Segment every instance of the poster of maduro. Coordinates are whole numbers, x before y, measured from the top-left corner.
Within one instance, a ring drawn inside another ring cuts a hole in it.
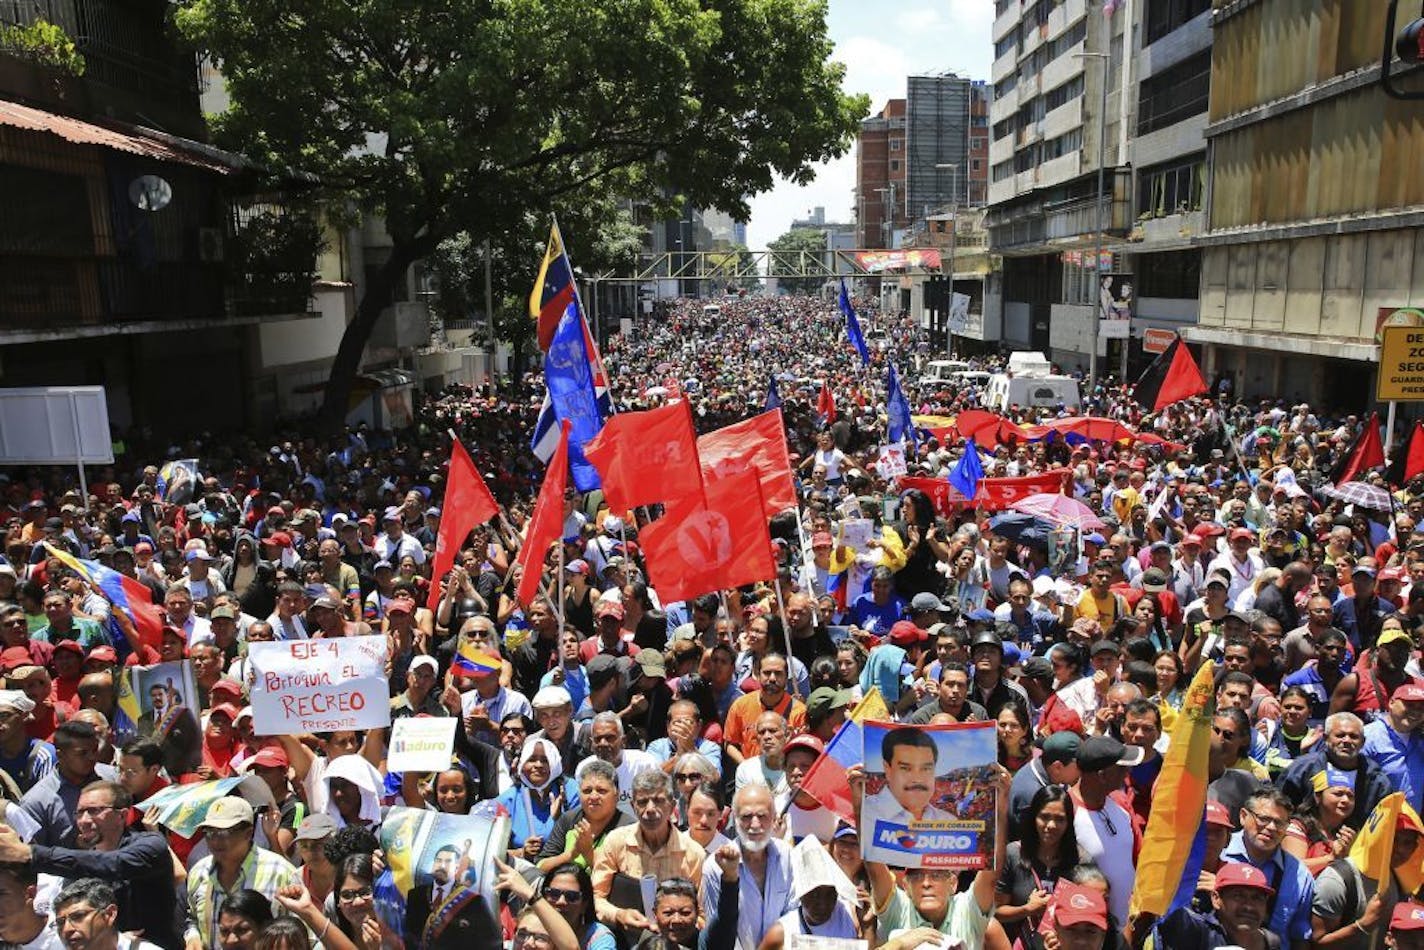
[[[983,722],[916,726],[872,721],[864,724],[865,797],[862,805],[860,838],[865,859],[905,868],[982,869],[992,862],[998,768],[995,723]]]

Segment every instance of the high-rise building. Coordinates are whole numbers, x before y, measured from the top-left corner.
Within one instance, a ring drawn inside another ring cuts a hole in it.
[[[862,121],[856,149],[857,172],[856,203],[857,243],[863,248],[887,248],[893,246],[893,235],[904,230],[909,223],[905,210],[904,192],[907,172],[905,139],[906,121],[906,103],[904,99],[891,99],[878,114]]]
[[[913,221],[922,221],[943,208],[971,206],[976,196],[982,204],[982,186],[987,180],[987,169],[982,160],[976,170],[971,164],[971,129],[976,108],[979,115],[979,138],[986,138],[987,118],[987,85],[950,73],[936,75],[912,76],[907,78],[906,124],[907,179],[905,192],[906,216]],[[977,177],[980,189],[971,187]]]
[[[1203,135],[1211,73],[1210,0],[1147,0],[1119,4],[1107,15],[1091,0],[998,0],[993,34],[995,47],[989,226],[992,250],[1005,256],[1002,284],[991,289],[989,306],[1002,311],[1004,337],[1013,343],[1048,351],[1064,366],[1086,368],[1095,341],[1101,373],[1136,373],[1152,354],[1142,352],[1147,329],[1179,331],[1196,320],[1200,250],[1192,244],[1203,228],[1206,141]],[[1130,337],[1093,336],[1094,313],[1101,313],[1102,279],[1111,276],[1112,299],[1127,302],[1132,319],[1122,328]]]
[[[1331,0],[1261,0],[1251,3],[1215,1],[1213,12],[1212,83],[1206,136],[1210,142],[1206,232],[1196,242],[1202,247],[1200,323],[1185,334],[1202,348],[1202,369],[1212,383],[1229,382],[1237,394],[1297,397],[1317,405],[1355,408],[1373,402],[1378,325],[1403,308],[1424,306],[1424,175],[1418,174],[1424,139],[1420,103],[1389,99],[1377,81],[1388,6],[1384,3]]]

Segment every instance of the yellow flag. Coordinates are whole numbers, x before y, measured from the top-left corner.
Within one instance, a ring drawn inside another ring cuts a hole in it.
[[[1381,800],[1357,835],[1350,850],[1349,857],[1363,875],[1379,883],[1382,890],[1390,874],[1397,828],[1402,817],[1416,828],[1424,827],[1417,813],[1407,802],[1402,792],[1395,792]],[[1424,839],[1420,840],[1410,860],[1393,871],[1399,878],[1402,891],[1409,894],[1416,893],[1424,882]]]
[[[855,723],[862,724],[869,720],[884,721],[890,719],[890,712],[877,686],[872,688],[852,710],[848,718]]]

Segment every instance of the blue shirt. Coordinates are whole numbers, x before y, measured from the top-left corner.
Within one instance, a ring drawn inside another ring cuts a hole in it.
[[[1250,859],[1243,840],[1243,832],[1237,831],[1221,854],[1221,860],[1246,863],[1258,868],[1277,891],[1275,903],[1267,929],[1277,933],[1287,943],[1292,940],[1308,940],[1312,933],[1310,914],[1315,891],[1314,878],[1302,862],[1279,848],[1267,862],[1259,864]]]
[[[665,763],[674,757],[675,748],[671,740],[666,737],[652,741],[647,747],[647,752],[655,758],[660,764]],[[704,738],[699,738],[695,745],[696,751],[710,761],[720,772],[722,767],[722,751],[720,746]]]
[[[1387,719],[1382,717],[1366,724],[1364,731],[1364,742],[1361,753],[1378,764],[1394,791],[1403,792],[1408,802],[1417,812],[1424,803],[1424,740],[1417,735],[1400,735],[1392,728]]]
[[[580,708],[588,694],[587,674],[584,668],[581,664],[573,669],[564,668],[564,679],[561,685],[568,691],[572,700],[572,704],[575,709]],[[550,670],[542,676],[539,682],[541,688],[554,685],[554,670]]]
[[[875,604],[872,593],[866,593],[856,599],[850,609],[849,614],[850,623],[863,629],[883,636],[888,634],[895,623],[904,617],[904,602],[898,595],[892,594],[884,606]]]

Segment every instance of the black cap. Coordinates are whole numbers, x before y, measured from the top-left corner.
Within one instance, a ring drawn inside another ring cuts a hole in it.
[[[971,651],[976,647],[983,645],[990,645],[999,649],[1002,654],[1003,644],[999,634],[992,630],[982,630],[974,635],[970,644]]]
[[[1094,736],[1083,741],[1077,753],[1077,762],[1081,770],[1087,772],[1097,772],[1116,765],[1131,767],[1141,763],[1145,755],[1145,750],[1136,746],[1127,746],[1114,738],[1102,736]]]
[[[1090,655],[1095,656],[1101,653],[1111,653],[1116,654],[1120,653],[1120,646],[1114,641],[1104,639],[1094,642],[1091,648]]]

